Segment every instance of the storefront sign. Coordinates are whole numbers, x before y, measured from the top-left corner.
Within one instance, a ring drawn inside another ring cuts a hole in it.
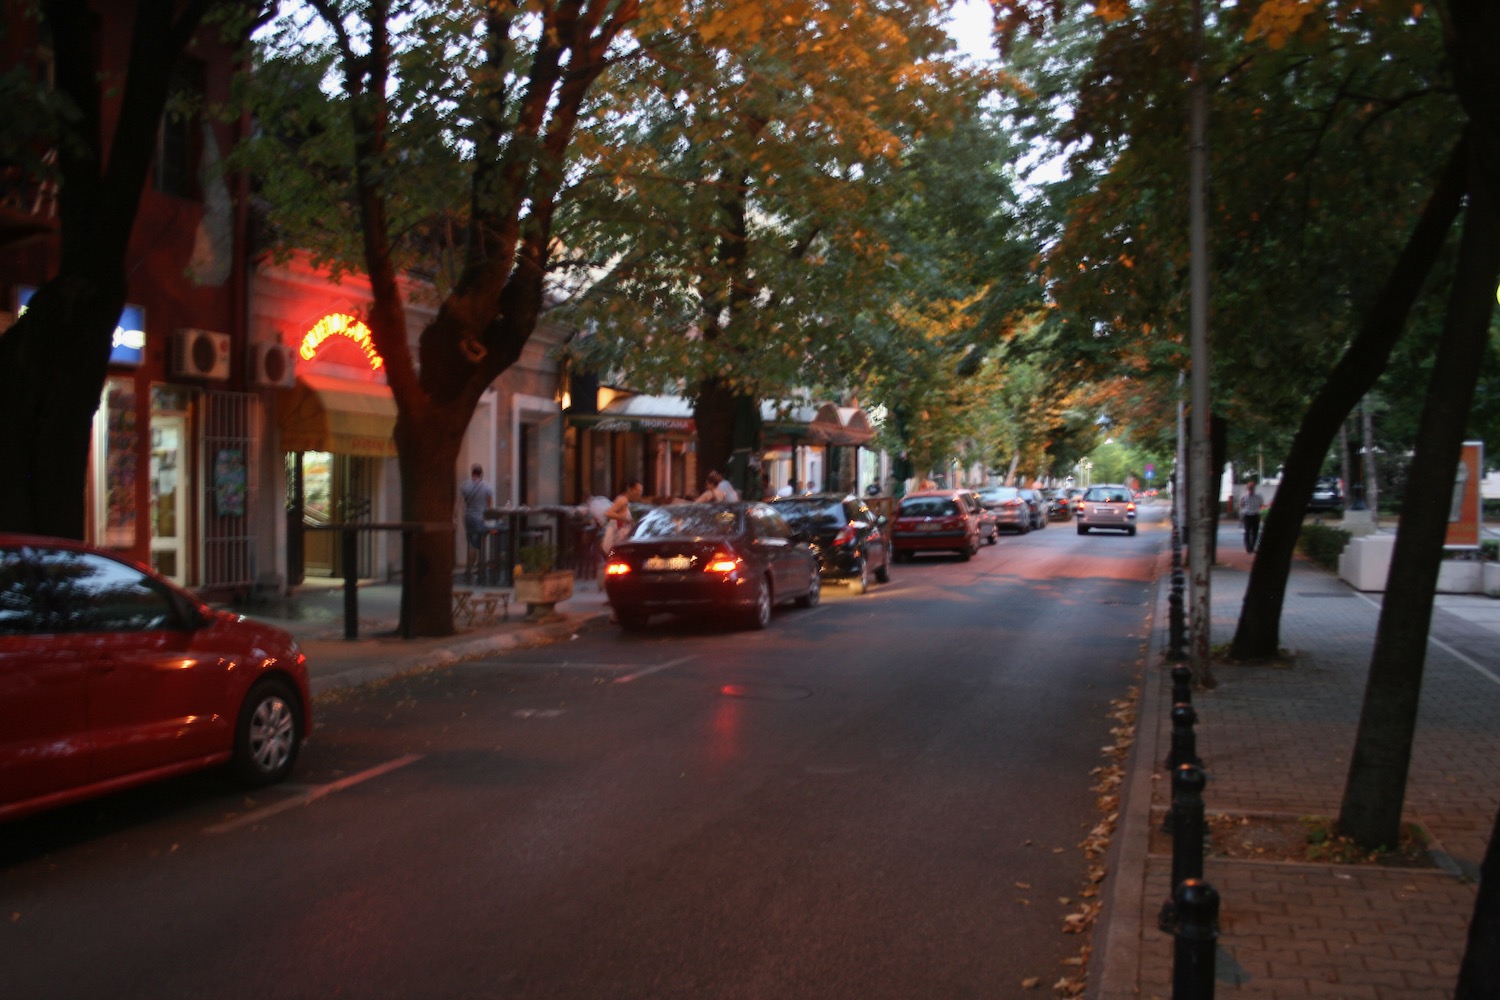
[[[304,336],[298,350],[299,356],[305,360],[312,361],[320,348],[330,337],[344,337],[360,349],[373,371],[383,367],[383,360],[374,347],[370,330],[362,321],[346,314],[331,314],[319,320]]]
[[[1461,548],[1475,548],[1479,547],[1481,511],[1480,483],[1483,467],[1482,452],[1483,444],[1477,440],[1464,443],[1452,490],[1450,513],[1445,543],[1446,547]]]

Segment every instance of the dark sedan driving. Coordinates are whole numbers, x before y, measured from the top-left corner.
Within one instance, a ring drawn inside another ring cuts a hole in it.
[[[736,618],[752,629],[767,627],[775,604],[794,599],[799,606],[812,607],[819,601],[821,584],[817,559],[805,536],[798,533],[771,506],[761,503],[691,504],[656,507],[640,521],[630,539],[616,545],[604,569],[605,590],[619,624],[630,631],[645,628],[653,614],[721,612]]]

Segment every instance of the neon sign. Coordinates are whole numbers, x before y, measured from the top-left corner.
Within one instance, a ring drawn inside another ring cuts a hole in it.
[[[367,326],[355,317],[345,314],[331,314],[319,320],[303,337],[298,353],[305,360],[312,360],[320,346],[331,337],[342,336],[354,343],[364,354],[373,371],[383,366],[383,360],[373,345],[371,332]]]

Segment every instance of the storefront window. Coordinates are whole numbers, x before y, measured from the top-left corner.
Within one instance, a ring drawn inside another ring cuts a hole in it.
[[[100,409],[99,436],[96,452],[99,457],[96,497],[96,516],[100,527],[99,536],[105,546],[127,549],[136,544],[137,409],[134,383],[128,379],[108,379]]]

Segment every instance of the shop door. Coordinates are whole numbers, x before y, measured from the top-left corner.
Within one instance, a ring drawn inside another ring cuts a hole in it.
[[[303,457],[304,483],[303,514],[304,524],[310,527],[331,524],[365,523],[372,520],[374,486],[378,460],[320,452],[304,452]],[[305,534],[304,564],[306,577],[342,577],[344,573],[341,555],[340,532],[313,529]],[[364,578],[372,577],[373,553],[373,534],[361,531],[359,539],[357,576]]]
[[[151,431],[152,449],[150,459],[150,551],[152,568],[177,583],[185,583],[186,561],[186,503],[187,490],[186,419],[185,415],[157,414],[152,416]]]

